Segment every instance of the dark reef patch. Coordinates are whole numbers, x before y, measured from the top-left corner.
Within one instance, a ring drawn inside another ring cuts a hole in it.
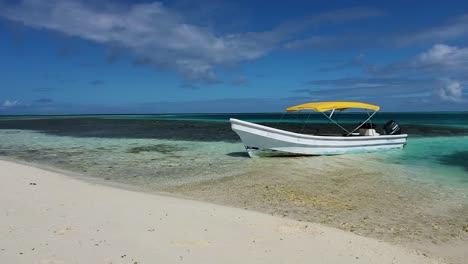
[[[193,121],[171,120],[118,119],[92,118],[85,117],[81,118],[57,118],[25,120],[0,120],[0,129],[21,129],[38,131],[44,133],[59,136],[86,137],[109,138],[135,138],[198,141],[219,141],[234,142],[239,141],[239,137],[232,131],[229,122],[223,122]],[[404,133],[414,136],[443,136],[468,135],[468,129],[456,127],[427,125],[401,125]],[[299,121],[295,123],[259,123],[261,124],[295,132],[308,134],[337,133],[341,134],[343,132],[333,124],[329,123],[318,123],[304,124]],[[347,129],[352,130],[356,124],[343,124]],[[382,124],[377,123],[377,131],[381,133]]]
[[[460,151],[445,155],[441,156],[437,159],[441,164],[453,166],[458,166],[464,168],[467,172],[468,170],[468,151]]]
[[[44,133],[59,136],[86,137],[109,138],[134,138],[179,140],[200,141],[236,141],[238,138],[227,123],[219,123],[188,121],[147,120],[113,119],[89,118],[55,118],[53,119],[19,120],[0,120],[0,129],[21,129],[38,131]]]

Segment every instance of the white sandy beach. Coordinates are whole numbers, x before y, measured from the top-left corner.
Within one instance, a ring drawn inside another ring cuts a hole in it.
[[[7,161],[0,161],[0,263],[191,263],[437,263],[441,262],[408,249],[316,224],[275,217],[254,212],[193,201],[130,191],[86,182],[65,175]]]

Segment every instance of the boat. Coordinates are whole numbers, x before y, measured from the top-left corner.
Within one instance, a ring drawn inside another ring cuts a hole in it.
[[[381,151],[392,149],[403,149],[407,142],[407,134],[402,134],[400,126],[395,121],[391,120],[383,126],[383,134],[376,133],[376,125],[371,123],[371,118],[379,111],[380,107],[376,105],[359,102],[310,102],[286,108],[286,112],[307,111],[313,111],[321,113],[333,123],[343,130],[344,133],[340,134],[317,135],[292,132],[232,118],[230,120],[232,130],[237,133],[244,145],[250,157],[269,156],[314,155],[334,155],[352,153],[372,152]],[[359,109],[367,111],[369,117],[350,131],[341,125],[333,119],[333,115],[338,111],[343,111],[348,109]],[[370,109],[374,113],[369,113]]]

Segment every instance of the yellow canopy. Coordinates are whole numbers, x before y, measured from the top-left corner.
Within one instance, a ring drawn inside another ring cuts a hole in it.
[[[377,111],[381,108],[379,106],[360,102],[309,102],[311,103],[306,103],[290,107],[285,110],[288,112],[303,110],[313,110],[319,112],[324,112],[330,110],[344,110],[349,108],[368,109]]]

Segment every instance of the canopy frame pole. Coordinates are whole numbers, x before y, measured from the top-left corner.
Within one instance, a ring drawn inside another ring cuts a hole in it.
[[[277,128],[280,122],[281,122],[284,117],[288,112],[285,113],[284,112],[279,120],[278,122],[277,120],[276,126]]]
[[[350,135],[354,132],[360,128],[374,116],[377,112],[378,111],[374,111],[374,113],[373,113],[363,122],[353,130],[351,132],[350,131],[348,135]]]
[[[345,128],[338,123],[330,117],[324,112],[321,113],[326,117],[333,123],[342,129],[346,132],[348,133],[348,135],[352,133],[353,132],[350,132]],[[335,110],[334,108],[333,110]]]
[[[369,123],[371,124],[371,129],[372,127],[372,121],[373,120],[369,119]],[[369,117],[369,111],[366,111],[368,115]]]
[[[305,120],[300,132],[302,133],[303,129],[304,130],[306,123],[310,117],[311,113],[310,111],[309,114],[307,116],[306,120]]]

